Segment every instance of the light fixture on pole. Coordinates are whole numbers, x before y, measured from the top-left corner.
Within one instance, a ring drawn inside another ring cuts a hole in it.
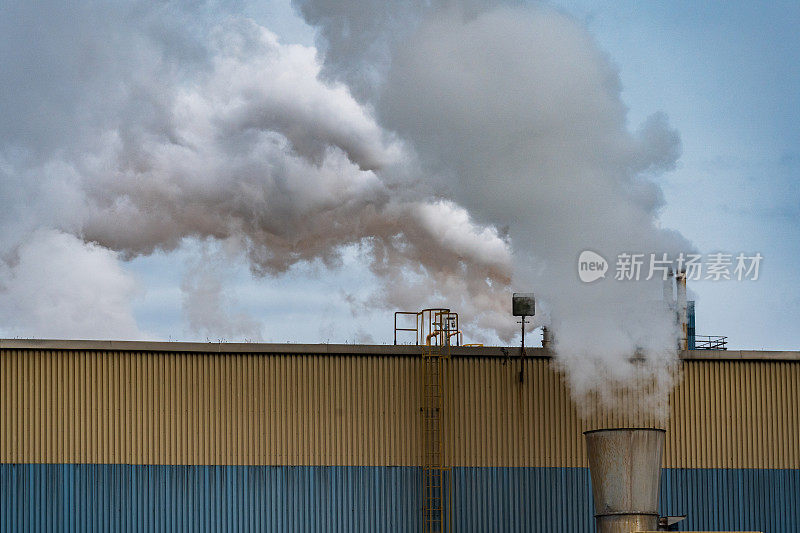
[[[512,315],[521,317],[520,323],[521,325],[521,339],[520,362],[525,355],[525,325],[528,323],[526,317],[535,315],[535,301],[533,293],[514,293],[512,296]],[[521,383],[523,380],[523,373],[524,365],[520,370],[519,378]]]

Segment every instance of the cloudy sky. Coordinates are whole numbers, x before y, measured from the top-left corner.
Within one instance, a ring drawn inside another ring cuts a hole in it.
[[[591,286],[578,283],[575,262],[582,249],[598,250],[612,262],[618,252],[759,253],[764,257],[757,281],[701,281],[689,284],[697,303],[698,334],[727,335],[733,348],[800,349],[800,287],[795,276],[800,254],[800,9],[796,3],[652,2],[409,2],[386,8],[383,2],[272,1],[268,2],[10,2],[0,14],[0,225],[0,335],[5,337],[391,343],[393,310],[445,304],[464,313],[468,335],[485,342],[515,342],[516,326],[507,313],[511,290],[538,292],[546,318],[559,325],[564,346],[577,350],[602,342],[623,352],[654,329],[637,307],[617,312],[619,299],[645,298],[640,285],[602,280]],[[573,331],[588,326],[590,340],[571,341]]]

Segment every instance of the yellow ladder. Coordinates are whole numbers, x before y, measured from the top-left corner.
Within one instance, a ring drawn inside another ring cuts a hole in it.
[[[437,313],[426,342],[422,347],[423,371],[423,532],[443,532],[450,529],[450,507],[451,487],[450,468],[444,466],[442,444],[443,383],[443,360],[449,356],[449,347],[450,329],[448,325],[448,310]]]

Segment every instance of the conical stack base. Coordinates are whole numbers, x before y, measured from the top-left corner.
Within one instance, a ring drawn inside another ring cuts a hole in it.
[[[585,433],[595,508],[598,533],[632,533],[638,531],[657,530],[660,474],[665,432],[661,429],[646,428],[599,429]]]

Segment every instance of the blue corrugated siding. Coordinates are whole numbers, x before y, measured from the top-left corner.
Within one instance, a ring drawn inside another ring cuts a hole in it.
[[[665,469],[662,476],[661,491],[661,513],[673,515],[688,514],[687,520],[681,522],[682,530],[736,530],[759,531],[771,533],[800,532],[800,470],[776,469]]]
[[[420,469],[411,467],[358,467],[180,466],[1,464],[0,469],[0,531],[420,531]],[[453,531],[553,531],[582,533],[594,531],[588,469],[576,468],[480,468],[462,467],[453,469]],[[661,514],[689,514],[681,529],[756,530],[772,533],[787,533],[800,531],[800,470],[665,469],[662,478]]]
[[[31,464],[18,465],[2,464],[0,470],[1,484],[0,531],[256,531],[399,531],[419,529],[420,519],[418,491],[407,490],[421,484],[419,470],[414,468],[339,467],[64,465]]]
[[[583,532],[594,531],[593,508],[588,468],[480,468],[460,467],[453,469],[453,505],[454,531],[475,532],[537,531],[546,532]]]

